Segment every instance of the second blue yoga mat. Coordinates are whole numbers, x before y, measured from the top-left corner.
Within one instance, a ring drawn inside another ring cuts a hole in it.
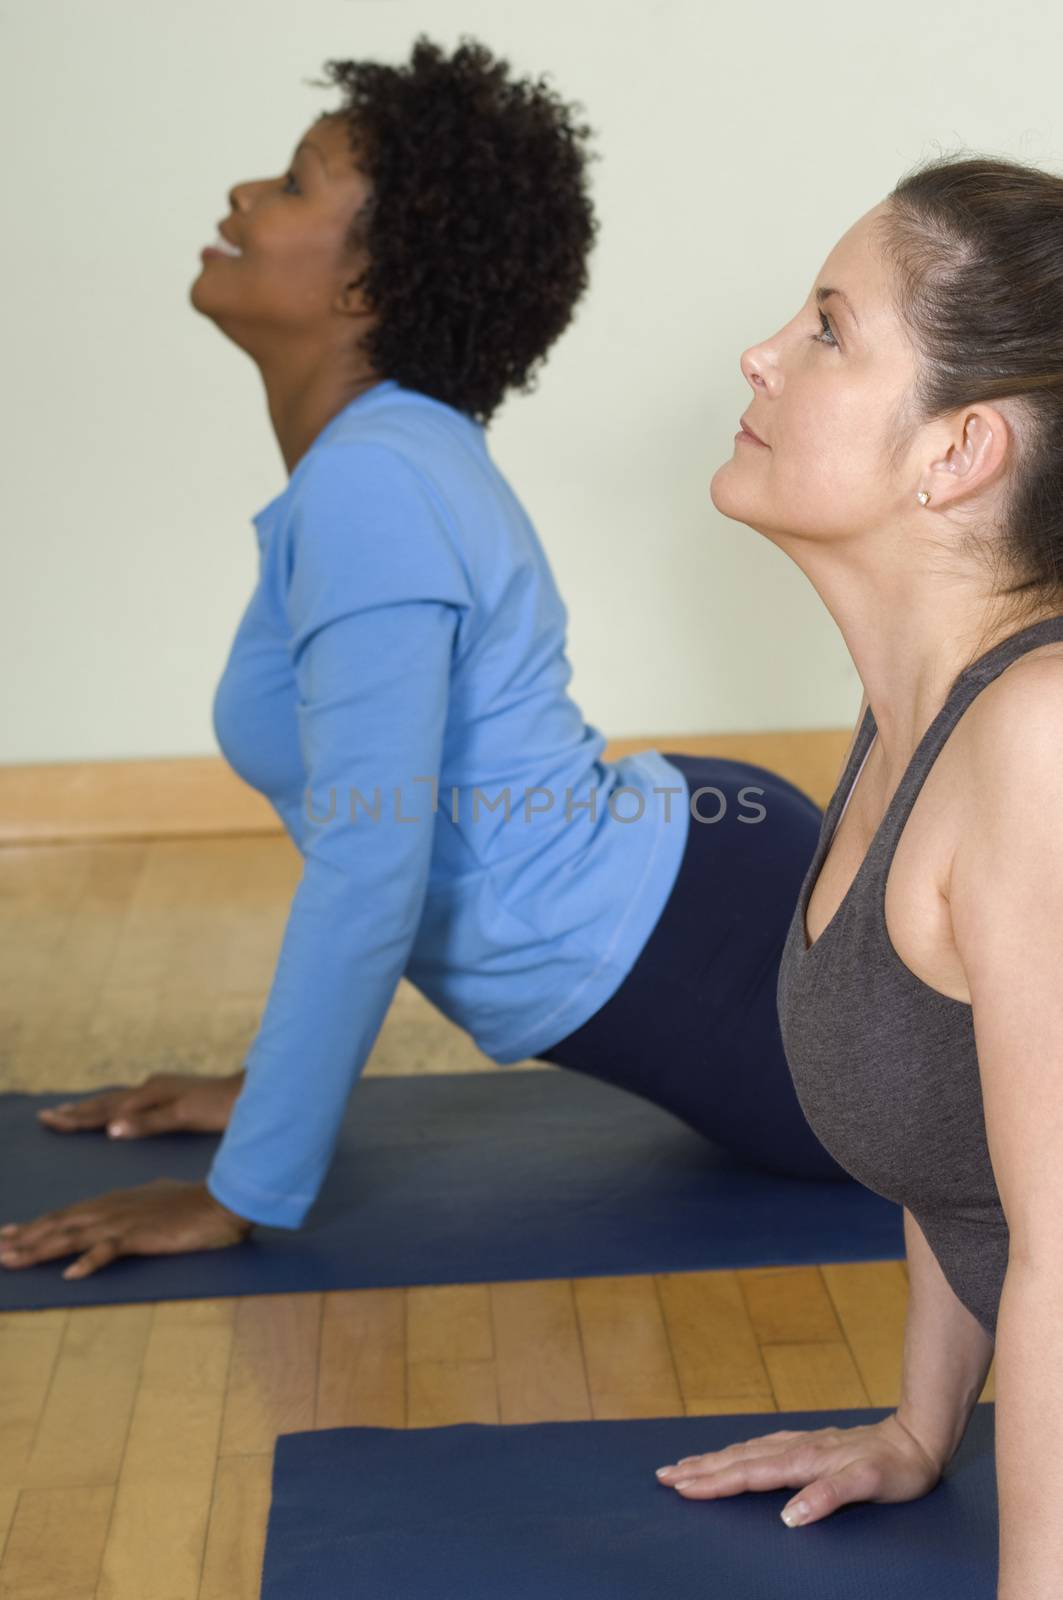
[[[937,1487],[917,1500],[897,1504],[853,1503],[806,1527],[786,1528],[778,1514],[797,1489],[749,1492],[708,1501],[687,1501],[654,1481],[655,1467],[783,1429],[849,1428],[879,1421],[889,1409],[510,1425],[469,1425],[405,1431],[358,1427],[282,1436],[277,1441],[261,1600],[578,1600],[996,1600],[998,1552],[993,1405],[977,1405],[965,1436]]]
[[[0,1270],[0,1310],[285,1292],[621,1274],[896,1258],[904,1255],[902,1210],[853,1181],[813,1181],[772,1176],[723,1152],[669,1114],[627,1092],[566,1070],[522,1071],[363,1079],[354,1091],[325,1190],[303,1228],[297,1231],[258,1229],[237,1248],[168,1257],[124,1259],[82,1281],[65,1282],[59,1261],[20,1271]],[[161,1177],[200,1180],[209,1167],[217,1136],[187,1135],[113,1142],[102,1133],[58,1135],[37,1123],[36,1110],[71,1096],[0,1096],[0,1222],[26,1220],[77,1200]]]

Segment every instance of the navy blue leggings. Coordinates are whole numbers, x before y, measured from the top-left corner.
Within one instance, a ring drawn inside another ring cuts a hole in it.
[[[675,886],[640,955],[614,995],[586,1023],[537,1058],[617,1084],[659,1104],[729,1151],[770,1171],[797,1177],[842,1179],[849,1176],[821,1144],[805,1120],[787,1066],[778,1021],[776,994],[780,958],[803,879],[817,844],[823,813],[807,795],[776,773],[746,762],[666,752],[668,760],[684,773],[689,795],[702,786],[722,790],[727,807],[712,793],[697,802],[705,823],[693,817]],[[760,821],[751,821],[759,804],[766,810]],[[757,792],[737,798],[745,786],[756,786]]]

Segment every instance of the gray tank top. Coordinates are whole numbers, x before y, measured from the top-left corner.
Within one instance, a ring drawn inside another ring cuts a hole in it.
[[[844,771],[823,818],[817,847],[804,879],[781,957],[777,993],[781,1034],[795,1089],[810,1126],[834,1158],[866,1187],[907,1207],[918,1223],[956,1295],[993,1337],[1008,1254],[1008,1230],[988,1151],[971,1005],[932,989],[903,963],[888,937],[883,906],[887,876],[903,827],[930,769],[960,717],[984,687],[1029,649],[1063,639],[1063,614],[1041,620],[1003,640],[961,672],[916,749],[841,906],[809,949],[805,929],[806,905],[878,728],[869,706]]]

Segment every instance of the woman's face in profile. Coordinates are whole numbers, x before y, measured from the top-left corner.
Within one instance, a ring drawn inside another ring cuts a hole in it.
[[[891,303],[888,265],[879,252],[873,227],[886,206],[884,201],[858,220],[831,251],[805,303],[791,321],[769,338],[744,352],[740,364],[753,396],[742,417],[764,444],[736,439],[732,457],[715,472],[709,491],[714,504],[722,513],[766,533],[822,538],[826,535],[851,536],[888,525],[912,508],[920,467],[911,454],[892,469],[888,459],[898,410],[907,397],[916,374],[915,353]]]
[[[365,264],[344,248],[349,225],[371,193],[370,180],[354,163],[344,121],[326,116],[314,122],[301,136],[288,170],[278,176],[238,183],[229,192],[230,214],[218,219],[224,236],[240,254],[208,254],[188,296],[195,308],[211,318],[238,343],[255,345],[257,336],[293,336],[303,344],[332,335],[336,320],[333,315],[339,299],[357,310],[358,300],[347,287]]]

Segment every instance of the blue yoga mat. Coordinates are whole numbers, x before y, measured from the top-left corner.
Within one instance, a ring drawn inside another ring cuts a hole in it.
[[[14,1272],[0,1267],[0,1310],[235,1295],[900,1258],[904,1253],[902,1209],[851,1180],[806,1180],[770,1175],[730,1155],[643,1098],[576,1073],[535,1070],[361,1080],[353,1094],[326,1186],[304,1227],[298,1231],[258,1229],[239,1247],[167,1257],[122,1259],[82,1281],[64,1281],[61,1260]],[[198,1181],[208,1169],[219,1136],[182,1135],[114,1142],[101,1132],[60,1135],[38,1125],[35,1111],[71,1095],[0,1096],[0,1222],[24,1220],[90,1196],[161,1177]]]
[[[458,1426],[406,1431],[358,1427],[288,1435],[277,1440],[261,1600],[556,1600],[932,1600],[995,1600],[998,1560],[993,1406],[977,1405],[964,1440],[936,1488],[919,1500],[898,1504],[855,1503],[805,1527],[787,1528],[778,1515],[797,1489],[752,1492],[705,1502],[685,1501],[653,1479],[656,1466],[781,1429],[845,1428],[881,1420],[890,1408],[598,1422]]]

